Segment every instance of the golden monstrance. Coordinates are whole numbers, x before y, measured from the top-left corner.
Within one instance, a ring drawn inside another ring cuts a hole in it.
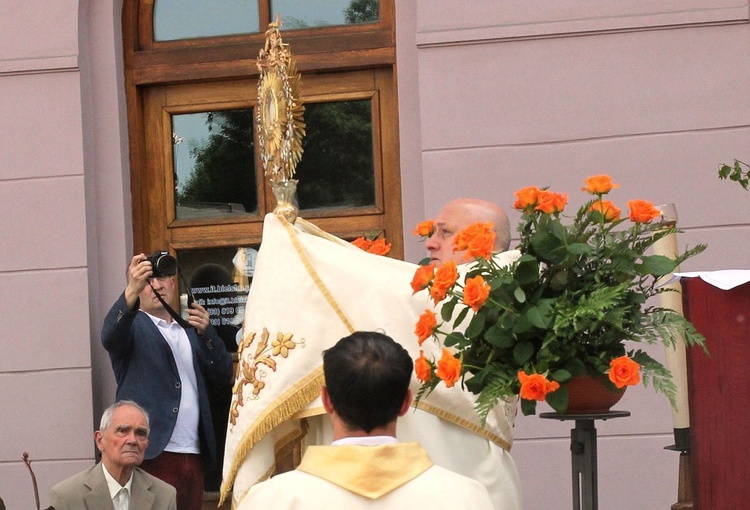
[[[293,177],[303,151],[302,140],[305,134],[305,124],[303,120],[304,107],[299,96],[300,76],[297,72],[295,62],[288,44],[283,43],[279,29],[281,22],[278,15],[276,21],[271,23],[265,34],[265,43],[258,56],[257,65],[260,75],[258,83],[258,106],[257,110],[258,140],[262,164],[277,201],[274,213],[293,223],[297,219],[298,208],[294,202],[297,182]]]

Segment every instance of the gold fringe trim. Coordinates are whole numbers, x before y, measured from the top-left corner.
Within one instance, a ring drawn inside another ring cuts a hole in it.
[[[257,417],[254,423],[248,427],[235,452],[231,467],[227,477],[222,482],[219,506],[223,503],[231,489],[238,471],[241,464],[252,449],[259,442],[275,427],[288,420],[296,413],[308,405],[317,398],[320,393],[320,388],[324,382],[324,377],[322,365],[307,376],[291,387],[277,398],[274,403],[268,406],[266,411]]]
[[[293,416],[292,417],[293,420],[303,419],[311,417],[318,416],[326,414],[325,409],[321,406],[319,407],[311,408],[307,409],[307,408],[300,411]]]
[[[476,424],[435,406],[420,400],[416,407],[421,410],[428,412],[444,420],[451,422],[468,430],[480,436],[485,438],[499,446],[510,453],[511,444],[500,436],[487,430]]]

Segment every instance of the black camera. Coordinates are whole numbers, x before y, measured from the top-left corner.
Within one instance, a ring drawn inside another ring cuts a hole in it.
[[[170,276],[174,276],[177,271],[177,260],[166,251],[157,251],[147,257],[147,260],[151,262],[152,266],[152,277],[156,278]]]

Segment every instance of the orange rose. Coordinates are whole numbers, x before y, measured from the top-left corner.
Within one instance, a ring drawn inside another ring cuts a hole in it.
[[[456,262],[454,261],[449,261],[437,268],[435,274],[430,291],[430,295],[436,304],[445,299],[449,290],[453,287],[458,277]]]
[[[414,234],[420,236],[424,238],[428,238],[432,236],[435,230],[435,222],[432,220],[426,220],[421,222],[420,222],[412,232]]]
[[[563,211],[568,200],[568,196],[569,195],[545,191],[541,191],[538,203],[535,208],[535,210],[548,214],[558,213]]]
[[[430,362],[426,359],[422,350],[420,350],[420,356],[415,360],[414,367],[416,376],[422,383],[426,383],[430,381],[433,377],[433,368]]]
[[[496,235],[493,223],[489,222],[480,222],[468,226],[457,234],[453,241],[454,251],[466,251],[462,259],[469,260],[473,260],[479,258],[490,258],[494,248]]]
[[[390,250],[392,245],[391,243],[387,243],[385,238],[379,238],[371,243],[370,247],[368,247],[366,251],[373,254],[380,255],[386,255]]]
[[[520,395],[521,399],[530,400],[544,401],[547,394],[556,391],[559,387],[559,383],[555,381],[548,381],[545,376],[538,374],[534,374],[528,375],[523,371],[519,371],[517,375],[521,384]]]
[[[514,208],[520,210],[524,210],[535,207],[538,202],[539,198],[540,189],[536,187],[527,187],[513,193],[517,199],[514,204]]]
[[[422,345],[423,342],[433,334],[437,327],[437,323],[436,314],[429,310],[425,310],[425,312],[420,316],[415,328],[414,332],[417,336],[419,345]]]
[[[636,362],[627,356],[622,356],[612,360],[610,363],[610,368],[608,375],[611,382],[615,384],[616,387],[621,388],[628,386],[636,385],[640,383],[640,365]]]
[[[585,182],[586,186],[580,189],[594,195],[599,195],[606,194],[614,188],[618,188],[619,184],[612,183],[612,177],[605,175],[597,175],[586,178]]]
[[[495,246],[496,234],[493,223],[484,223],[481,227],[477,228],[469,240],[467,249],[463,258],[466,260],[471,260],[479,258],[490,259]]]
[[[435,305],[436,305],[442,301],[447,297],[447,289],[441,287],[431,286],[429,293]]]
[[[598,200],[592,204],[589,211],[600,212],[603,216],[605,221],[610,222],[616,221],[620,219],[621,210],[617,207],[611,202],[606,200]]]
[[[461,361],[455,357],[453,355],[447,348],[442,348],[442,356],[437,365],[437,376],[446,383],[446,387],[452,387],[461,375]]]
[[[630,220],[636,223],[648,223],[662,214],[651,202],[643,200],[632,200],[628,202],[628,206],[630,209],[630,214],[629,216]]]
[[[464,288],[463,303],[472,308],[475,314],[488,298],[490,291],[490,285],[486,283],[482,276],[479,275],[475,277],[467,279]]]
[[[413,278],[411,282],[411,286],[414,293],[418,292],[424,289],[429,285],[432,280],[434,276],[435,264],[431,264],[426,266],[419,266],[415,273]]]
[[[359,237],[350,243],[357,247],[365,251],[366,251],[371,247],[372,243],[373,242],[363,237]]]

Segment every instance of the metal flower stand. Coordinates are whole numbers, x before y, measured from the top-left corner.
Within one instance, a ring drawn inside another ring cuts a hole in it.
[[[562,414],[554,412],[539,413],[540,418],[564,421],[575,420],[575,426],[571,431],[571,442],[570,447],[572,464],[572,482],[573,510],[598,510],[597,451],[597,435],[595,425],[595,420],[604,420],[630,416],[630,411],[610,411],[605,413],[589,414]]]

